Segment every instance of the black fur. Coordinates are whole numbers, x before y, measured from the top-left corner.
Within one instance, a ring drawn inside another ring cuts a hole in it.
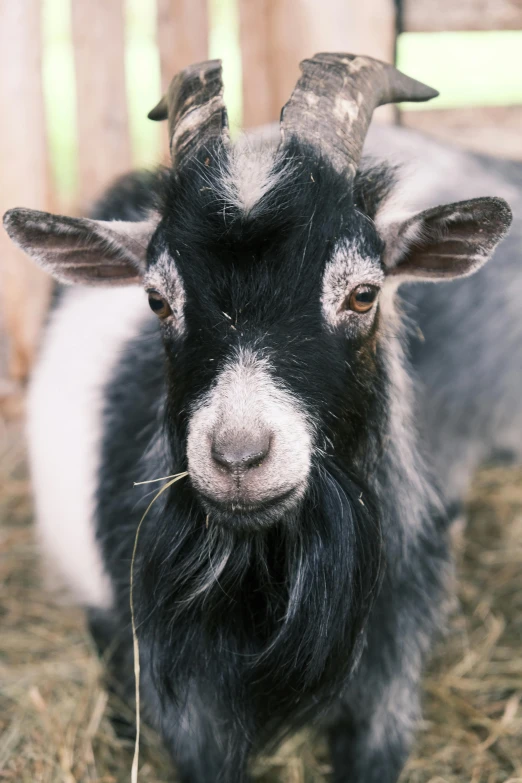
[[[342,236],[358,243],[362,254],[379,255],[383,246],[372,224],[378,204],[393,184],[393,171],[369,167],[359,174],[353,193],[326,161],[294,143],[285,152],[292,171],[246,216],[219,197],[221,148],[206,151],[178,176],[166,172],[123,180],[97,205],[97,218],[139,219],[148,209],[159,207],[163,218],[149,248],[150,265],[165,248],[176,263],[186,291],[186,336],[161,331],[155,324],[130,343],[106,394],[106,432],[100,476],[98,535],[116,594],[116,607],[102,622],[120,640],[113,673],[130,687],[132,667],[129,603],[130,561],[137,525],[151,491],[131,489],[132,481],[186,470],[187,411],[210,385],[234,345],[252,345],[270,355],[276,373],[320,425],[309,491],[296,512],[263,532],[210,525],[189,480],[178,482],[154,505],[141,531],[136,566],[136,605],[142,664],[142,696],[147,717],[161,730],[179,768],[182,781],[238,783],[247,779],[249,756],[308,721],[329,728],[336,781],[395,782],[408,751],[411,726],[416,718],[418,681],[433,630],[438,621],[448,561],[444,516],[421,481],[413,490],[401,480],[401,449],[386,441],[391,407],[387,350],[380,339],[378,314],[373,332],[361,341],[324,329],[319,300],[322,272],[335,244]],[[386,707],[394,688],[401,692],[404,727]],[[415,519],[411,510],[411,492],[415,492]],[[233,330],[223,311],[234,317]]]

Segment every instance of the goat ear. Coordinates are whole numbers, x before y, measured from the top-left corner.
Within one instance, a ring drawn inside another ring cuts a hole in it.
[[[478,270],[491,256],[496,246],[508,231],[512,218],[511,210],[506,202],[499,198],[479,198],[428,209],[401,222],[390,224],[381,232],[385,241],[384,262],[387,276],[400,282],[408,280],[447,280],[467,276]]]
[[[33,259],[62,283],[82,283],[90,285],[126,285],[140,282],[146,267],[146,251],[151,237],[158,223],[158,219],[140,222],[102,221],[53,215],[45,212],[17,208],[6,212],[3,220],[5,228],[11,239]]]

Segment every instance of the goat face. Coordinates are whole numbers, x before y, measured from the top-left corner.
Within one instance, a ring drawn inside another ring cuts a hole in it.
[[[387,363],[385,344],[389,329],[389,294],[402,278],[442,279],[469,274],[484,263],[509,226],[510,210],[500,199],[481,199],[434,209],[394,221],[381,207],[393,183],[383,168],[356,175],[363,140],[375,101],[429,98],[434,93],[392,70],[382,79],[382,65],[367,58],[321,54],[303,65],[304,74],[283,114],[283,139],[278,149],[231,148],[227,142],[215,63],[186,70],[152,116],[169,118],[174,167],[165,181],[158,215],[138,224],[57,217],[25,210],[11,210],[4,221],[10,236],[61,281],[101,284],[138,282],[145,286],[152,310],[159,316],[169,369],[167,421],[175,459],[187,461],[192,485],[206,514],[222,524],[256,529],[283,517],[291,522],[316,473],[334,464],[350,475],[368,461],[386,431]],[[364,86],[368,103],[354,113],[350,90],[360,96]]]
[[[185,443],[190,479],[211,519],[226,524],[256,526],[290,515],[306,492],[311,473],[326,457],[352,463],[363,453],[368,416],[375,415],[377,394],[382,382],[377,340],[380,288],[384,280],[381,260],[383,245],[369,219],[355,210],[344,179],[311,152],[296,147],[266,173],[271,185],[248,212],[226,194],[246,187],[236,179],[246,174],[237,161],[221,159],[214,171],[196,163],[170,182],[163,217],[152,240],[144,282],[152,307],[159,315],[170,368],[169,401],[171,433],[176,441]],[[244,161],[251,176],[248,156]]]

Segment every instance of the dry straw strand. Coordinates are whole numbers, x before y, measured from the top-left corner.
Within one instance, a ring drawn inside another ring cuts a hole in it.
[[[138,486],[152,483],[156,483],[162,481],[170,479],[177,479],[181,477],[188,474],[186,473],[182,474],[176,474],[149,480],[142,481],[133,483],[133,486]]]
[[[152,506],[161,495],[171,486],[175,483],[188,475],[187,471],[175,475],[147,481],[134,483],[134,486],[149,483],[166,479],[170,479],[156,494],[147,507],[137,527],[132,555],[130,573],[130,605],[133,642],[134,672],[135,679],[136,723],[136,732],[134,753],[131,771],[131,783],[138,783],[139,750],[140,736],[140,674],[139,643],[136,628],[134,605],[134,567],[139,536],[142,525]]]
[[[414,753],[402,778],[403,783],[522,783],[522,704],[514,715],[515,700],[522,691],[522,658],[520,654],[522,620],[522,468],[502,466],[480,471],[470,500],[468,525],[459,551],[459,612],[456,603],[449,633],[440,644],[425,679],[424,716]],[[32,511],[29,498],[19,421],[3,427],[0,418],[0,573],[2,614],[0,692],[0,764],[6,783],[65,783],[60,759],[74,751],[73,777],[79,782],[129,783],[130,772],[127,742],[115,736],[109,718],[116,709],[131,719],[131,713],[119,700],[104,716],[95,737],[90,736],[98,721],[100,692],[100,664],[86,633],[82,611],[56,600],[56,593],[43,591],[39,573],[39,561],[32,531]],[[259,783],[281,783],[293,773],[292,757],[303,758],[308,783],[327,783],[329,760],[325,740],[305,732],[274,754],[256,759],[251,777]],[[157,733],[141,726],[139,783],[173,780],[172,765]],[[480,752],[477,748],[495,732],[496,742]],[[153,490],[143,509],[160,487],[148,488]],[[499,619],[504,630],[498,637]]]

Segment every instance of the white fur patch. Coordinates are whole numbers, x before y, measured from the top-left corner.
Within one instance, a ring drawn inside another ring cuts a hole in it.
[[[242,135],[230,150],[228,166],[221,174],[219,186],[220,190],[219,196],[226,202],[232,205],[246,214],[250,212],[263,197],[267,193],[276,186],[285,172],[284,167],[275,172],[274,167],[275,151],[273,145],[269,143],[264,143],[247,135]]]
[[[229,501],[233,489],[230,478],[223,475],[213,463],[211,453],[212,436],[219,428],[231,433],[238,439],[261,426],[271,432],[271,444],[268,457],[261,465],[248,471],[242,486],[242,499],[251,504],[282,495],[292,490],[303,494],[311,465],[313,425],[297,399],[272,373],[269,361],[250,350],[240,349],[219,374],[213,386],[196,407],[190,420],[187,451],[191,480],[200,491],[216,500]]]
[[[154,318],[142,289],[125,287],[117,289],[74,288],[66,292],[63,301],[53,315],[45,337],[42,352],[32,380],[28,397],[28,421],[27,426],[30,467],[35,498],[37,531],[44,553],[56,570],[59,579],[80,603],[93,607],[109,607],[113,598],[109,578],[103,567],[99,545],[95,536],[96,496],[103,425],[102,417],[104,388],[126,344],[146,318]]]
[[[353,332],[369,328],[375,315],[375,306],[366,313],[362,314],[340,309],[346,298],[354,288],[360,285],[373,285],[380,288],[384,281],[384,275],[379,260],[361,256],[358,246],[345,239],[338,245],[326,266],[323,278],[321,301],[324,316],[328,325],[333,328],[344,326]]]

